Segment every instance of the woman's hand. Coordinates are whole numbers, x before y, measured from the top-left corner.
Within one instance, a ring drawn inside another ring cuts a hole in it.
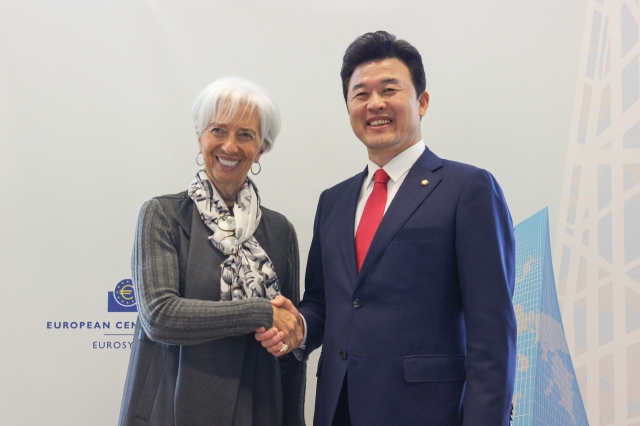
[[[291,301],[283,296],[279,295],[271,301],[274,313],[273,327],[267,330],[263,327],[256,330],[255,337],[268,351],[275,356],[281,356],[298,347],[303,337],[303,322],[301,317],[297,310]],[[287,350],[281,351],[285,344],[287,345]]]

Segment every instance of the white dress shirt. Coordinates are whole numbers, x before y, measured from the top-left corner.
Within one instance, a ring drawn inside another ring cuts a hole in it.
[[[425,149],[425,145],[422,139],[419,142],[406,149],[388,162],[383,168],[390,178],[387,184],[387,199],[385,207],[385,213],[409,171],[414,164],[423,153]],[[368,175],[365,179],[358,199],[354,227],[354,238],[367,201],[374,187],[374,174],[380,167],[372,161],[368,159]]]
[[[383,168],[390,178],[387,184],[387,199],[385,207],[385,213],[390,204],[408,173],[411,168],[424,152],[425,145],[422,139],[419,142],[406,149],[388,162]],[[380,167],[372,161],[368,159],[368,174],[363,183],[358,200],[355,218],[354,235],[354,239],[367,200],[373,189],[374,185],[374,174]],[[303,325],[303,338],[298,348],[292,351],[294,355],[298,360],[302,360],[303,356],[302,351],[305,347],[306,339],[306,321],[302,315]]]

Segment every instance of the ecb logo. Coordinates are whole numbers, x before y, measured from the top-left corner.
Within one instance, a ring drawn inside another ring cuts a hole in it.
[[[119,282],[115,287],[114,291],[108,291],[108,312],[137,312],[136,300],[132,280],[130,279],[126,279]]]

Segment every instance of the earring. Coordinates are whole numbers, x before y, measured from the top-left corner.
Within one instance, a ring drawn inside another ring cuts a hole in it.
[[[203,163],[199,163],[198,161],[198,157],[203,153],[199,152],[196,157],[196,163],[198,166],[202,166],[204,163],[204,161],[201,162]]]
[[[253,175],[258,175],[261,171],[261,166],[259,162],[255,163],[254,164],[258,164],[259,168],[258,172],[254,172],[253,170],[253,163],[250,170]]]

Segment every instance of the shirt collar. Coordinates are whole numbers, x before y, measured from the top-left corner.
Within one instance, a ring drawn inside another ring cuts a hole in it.
[[[383,168],[393,182],[397,182],[413,165],[423,153],[425,149],[425,145],[422,139],[419,142],[406,149],[389,161]],[[365,181],[365,188],[369,185],[373,179],[375,173],[380,167],[369,159],[367,165],[368,171],[368,175]]]

